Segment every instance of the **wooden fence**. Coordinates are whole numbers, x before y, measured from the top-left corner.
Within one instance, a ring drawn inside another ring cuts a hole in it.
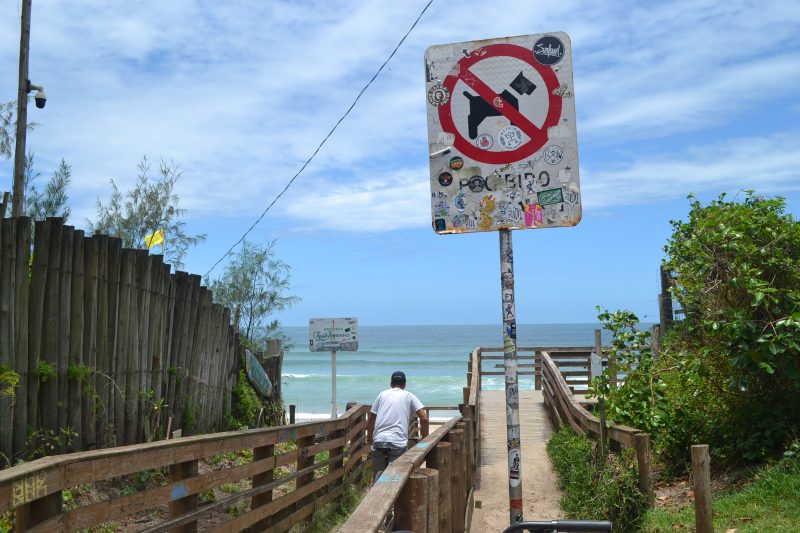
[[[650,507],[654,506],[654,492],[652,480],[650,440],[649,435],[638,429],[616,424],[604,428],[599,417],[592,415],[575,397],[575,391],[571,390],[558,367],[546,350],[542,352],[542,378],[544,403],[552,423],[557,428],[563,425],[569,425],[577,434],[603,441],[607,438],[618,446],[622,445],[634,448],[636,452],[639,475],[639,489],[647,497]]]
[[[120,240],[102,235],[88,237],[56,218],[36,222],[33,243],[30,218],[0,218],[0,369],[7,376],[20,378],[12,396],[0,395],[0,464],[31,455],[35,449],[49,453],[135,443],[154,438],[169,416],[173,417],[173,429],[182,428],[185,434],[220,430],[229,406],[240,363],[241,344],[230,323],[229,310],[212,302],[211,292],[201,285],[201,276],[171,271],[161,258],[144,250],[122,249]]]
[[[199,531],[228,532],[249,529],[261,532],[283,532],[311,516],[316,509],[340,496],[348,486],[342,479],[359,480],[368,450],[365,441],[368,406],[356,405],[338,419],[272,428],[213,434],[43,458],[0,472],[0,512],[16,509],[16,531],[76,531],[104,524],[119,528],[119,521],[136,514],[137,529],[151,533],[169,531]],[[62,510],[62,491],[84,484],[96,483],[164,467],[168,469],[170,481],[141,491]],[[252,449],[252,460],[224,468],[199,470],[199,460]],[[198,495],[222,488],[220,498],[198,506]]]

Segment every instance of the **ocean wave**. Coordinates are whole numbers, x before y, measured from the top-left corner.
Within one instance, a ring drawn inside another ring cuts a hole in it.
[[[314,374],[310,374],[290,373],[286,373],[288,374],[283,374],[282,377],[287,378],[298,378],[296,379],[303,378],[315,377],[318,375]]]

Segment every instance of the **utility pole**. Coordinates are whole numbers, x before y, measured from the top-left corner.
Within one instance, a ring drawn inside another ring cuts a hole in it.
[[[24,207],[24,179],[27,123],[27,104],[29,88],[28,74],[31,8],[31,0],[22,0],[19,71],[19,83],[17,103],[16,141],[15,152],[12,209],[12,217],[22,216]]]

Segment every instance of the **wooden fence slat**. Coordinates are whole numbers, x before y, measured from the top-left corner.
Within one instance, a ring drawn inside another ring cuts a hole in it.
[[[12,318],[13,310],[14,281],[13,270],[13,241],[13,219],[0,218],[0,370],[11,369],[13,353],[12,348],[12,339],[14,335]],[[11,396],[3,394],[0,397],[0,454],[0,467],[4,467],[7,463],[11,463],[13,452],[13,413]]]
[[[83,249],[84,239],[83,231],[78,230],[73,232],[71,280],[65,280],[70,283],[69,333],[67,387],[67,424],[77,433],[80,440],[73,442],[70,451],[82,448],[84,439],[83,424],[84,416],[88,417],[88,413],[83,414],[81,396],[82,379],[89,379],[83,376],[84,360],[83,342],[84,306],[85,301],[84,290],[84,253]]]
[[[14,300],[15,304],[14,328],[15,336],[13,340],[14,356],[14,368],[20,379],[15,398],[14,407],[13,451],[15,457],[19,457],[25,447],[28,431],[28,411],[27,407],[28,391],[30,384],[30,377],[28,373],[29,357],[29,323],[30,267],[29,262],[31,250],[31,220],[27,217],[20,217],[15,220],[14,242],[15,264],[14,268],[15,288]]]
[[[58,272],[59,276],[58,283],[59,290],[58,301],[57,357],[58,393],[56,405],[57,411],[57,428],[72,431],[76,428],[68,428],[67,404],[69,384],[68,380],[70,340],[71,328],[70,324],[72,303],[71,304],[73,250],[74,238],[74,228],[70,226],[63,226],[61,245],[62,249]],[[60,452],[65,453],[72,441],[65,438],[60,441]]]
[[[49,242],[51,225],[43,220],[35,222],[33,264],[31,278],[31,298],[29,302],[28,324],[29,338],[28,377],[29,384],[27,392],[27,419],[31,428],[38,428],[41,422],[38,403],[40,382],[37,376],[37,369],[42,350],[44,322],[44,306],[47,271],[47,267],[49,259]]]
[[[85,378],[86,382],[79,386],[86,389],[81,393],[81,411],[83,415],[81,420],[82,448],[87,449],[105,441],[108,421],[106,411],[108,403],[108,389],[102,377],[97,377],[101,366],[98,357],[98,350],[100,333],[98,325],[100,316],[105,316],[107,312],[105,305],[100,306],[101,292],[99,285],[98,273],[99,239],[94,237],[85,239],[83,249],[83,308],[82,361],[90,373]],[[101,416],[99,425],[96,423]],[[99,431],[98,426],[104,428]]]
[[[43,336],[43,349],[40,355],[40,361],[48,366],[42,376],[40,388],[40,409],[42,420],[41,428],[47,431],[58,432],[59,428],[58,424],[59,360],[59,271],[61,260],[63,225],[61,219],[51,218],[45,222],[51,226],[50,253],[47,268]]]

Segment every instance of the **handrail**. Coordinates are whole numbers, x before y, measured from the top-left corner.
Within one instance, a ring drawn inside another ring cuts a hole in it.
[[[412,473],[425,462],[430,451],[434,449],[462,420],[462,416],[455,416],[418,443],[387,467],[364,498],[360,504],[339,531],[343,533],[376,533],[384,523],[386,517],[395,505]]]
[[[567,383],[555,363],[547,352],[542,352],[542,367],[543,396],[546,409],[554,426],[569,425],[578,435],[585,435],[596,440],[601,438],[601,423],[600,418],[592,414],[576,400]],[[654,495],[652,481],[649,435],[641,430],[619,424],[613,424],[607,428],[608,438],[618,443],[635,449],[639,471],[639,488],[647,497],[650,505],[654,505]]]
[[[315,504],[305,498],[321,489],[326,489],[321,499],[331,501],[344,491],[339,479],[361,469],[367,452],[365,438],[367,406],[357,404],[337,419],[278,427],[219,433],[47,457],[0,471],[0,512],[16,509],[17,529],[44,530],[51,528],[68,531],[87,528],[170,503],[170,513],[165,521],[150,530],[158,531],[193,523],[218,507],[222,508],[248,498],[252,500],[251,510],[222,524],[231,531],[261,523],[279,510],[297,505],[288,518],[290,525],[311,514]],[[61,512],[61,491],[80,485],[164,467],[170,466],[170,483],[132,494],[82,506]],[[253,449],[253,462],[202,474],[198,473],[198,459],[245,449]],[[252,477],[252,488],[197,509],[197,494],[209,489]],[[295,472],[275,480],[273,470],[296,462]],[[273,499],[272,490],[295,480],[295,490]],[[282,453],[275,453],[275,444],[291,441],[297,442],[297,449]],[[327,466],[328,472],[314,480],[315,472]],[[316,461],[316,455],[328,451],[328,460]]]

